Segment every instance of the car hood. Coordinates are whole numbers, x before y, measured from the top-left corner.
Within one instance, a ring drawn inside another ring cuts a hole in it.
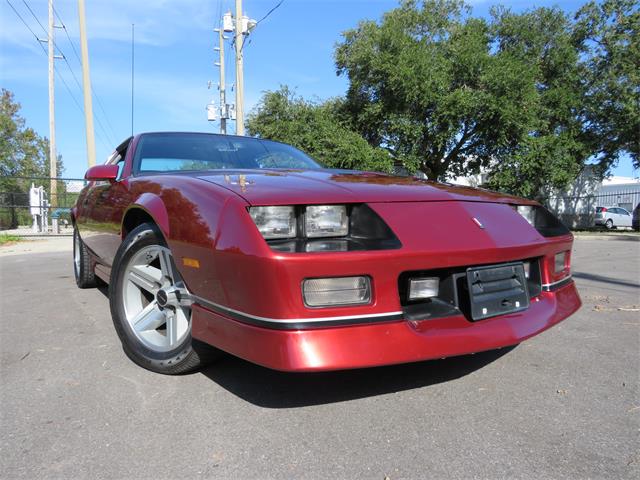
[[[392,176],[378,173],[322,169],[318,170],[238,170],[201,174],[195,175],[200,179],[218,185],[234,192],[245,199],[250,205],[271,205],[378,202],[470,201],[500,203],[533,203],[520,198],[479,189],[440,183],[409,177]]]

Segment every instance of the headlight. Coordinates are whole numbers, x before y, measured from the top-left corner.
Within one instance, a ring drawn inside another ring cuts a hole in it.
[[[528,222],[530,224],[533,226],[535,222],[535,211],[533,206],[528,206],[518,205],[516,208],[519,214],[523,216]]]
[[[402,247],[400,241],[377,213],[365,204],[350,204],[348,205],[315,205],[269,206],[249,207],[248,212],[261,234],[273,250],[287,253],[310,252],[342,252],[360,250],[372,250],[395,249]]]
[[[306,236],[310,238],[325,237],[333,237],[344,236],[348,234],[348,218],[346,206],[342,205],[323,205],[321,206],[307,206],[305,216],[305,228]]]
[[[550,212],[542,206],[522,205],[513,205],[512,207],[531,225],[542,235],[545,237],[552,237],[566,235],[570,233],[569,229],[557,218]]]
[[[265,239],[275,239],[292,238],[296,236],[296,218],[294,206],[270,206],[268,207],[250,207],[250,214],[257,227]]]

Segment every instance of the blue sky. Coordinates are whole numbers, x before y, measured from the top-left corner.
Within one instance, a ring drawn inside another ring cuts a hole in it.
[[[130,134],[130,58],[131,24],[135,23],[136,38],[135,99],[135,131],[174,130],[218,131],[218,125],[206,120],[206,106],[213,97],[217,100],[218,69],[212,64],[217,60],[217,35],[213,32],[219,13],[234,8],[234,0],[170,0],[144,1],[122,0],[86,0],[87,24],[92,82],[100,103],[94,98],[97,160],[101,164],[117,144]],[[362,19],[379,19],[382,13],[397,6],[397,2],[390,0],[285,0],[283,4],[252,33],[245,48],[245,108],[247,112],[256,105],[263,91],[277,89],[282,83],[293,87],[304,97],[322,99],[343,94],[348,83],[345,78],[336,76],[332,49],[343,31],[353,27]],[[0,85],[14,92],[28,124],[42,135],[48,136],[47,58],[33,36],[14,14],[7,2],[0,4]],[[86,167],[84,116],[58,76],[56,82],[57,150],[64,157],[65,176],[82,177]],[[63,60],[57,60],[57,69],[78,102],[82,105],[82,94],[70,71],[81,81],[80,65],[63,30],[57,30],[56,43],[67,58],[71,69]],[[79,53],[77,0],[54,0],[56,9]],[[540,1],[506,0],[501,3],[519,11],[536,6],[559,5],[573,13],[584,1]],[[245,14],[258,20],[277,4],[279,0],[244,0]],[[9,0],[37,35],[46,36],[22,0]],[[43,25],[47,25],[47,0],[26,0],[28,4]],[[472,2],[473,14],[485,16],[494,2],[478,0]],[[624,158],[613,174],[629,176],[635,175],[629,159]],[[227,83],[233,83],[233,57],[227,44]],[[209,80],[213,81],[213,89],[206,88]]]

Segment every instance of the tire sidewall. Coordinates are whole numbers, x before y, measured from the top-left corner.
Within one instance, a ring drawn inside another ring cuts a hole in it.
[[[76,283],[80,286],[81,273],[83,264],[82,253],[81,251],[78,252],[79,258],[79,266],[76,262],[76,252],[80,247],[79,238],[79,234],[77,228],[74,228],[73,237],[73,263],[74,275]]]
[[[144,247],[154,245],[167,246],[159,230],[154,225],[143,224],[133,230],[122,243],[116,254],[111,274],[109,289],[110,308],[114,325],[125,351],[130,358],[145,368],[162,372],[174,367],[192,352],[192,341],[190,331],[181,344],[173,350],[165,352],[160,352],[150,349],[139,340],[133,331],[125,315],[122,287],[127,266],[132,257]]]

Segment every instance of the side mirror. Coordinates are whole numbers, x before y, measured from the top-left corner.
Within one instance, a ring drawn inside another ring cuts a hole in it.
[[[119,169],[117,165],[97,165],[88,169],[85,175],[85,179],[91,181],[105,180],[108,181],[115,181],[118,175]]]

